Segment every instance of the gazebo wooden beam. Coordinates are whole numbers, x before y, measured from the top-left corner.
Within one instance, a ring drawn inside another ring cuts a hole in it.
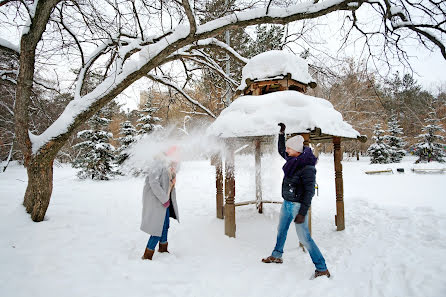
[[[232,145],[229,145],[226,151],[225,164],[225,203],[224,210],[225,230],[225,234],[230,237],[235,237],[236,232],[235,209],[235,185],[234,162],[234,150]]]
[[[255,80],[247,79],[246,81],[247,87],[242,91],[238,91],[239,94],[243,92],[243,94],[248,95],[262,95],[270,92],[270,89],[276,89],[273,91],[294,90],[298,90],[306,94],[307,89],[307,85],[304,84],[292,79],[290,73],[282,78],[278,78],[270,80]],[[265,88],[265,92],[263,92],[263,88]]]
[[[334,153],[335,182],[336,192],[336,211],[337,213],[335,217],[335,221],[338,231],[344,230],[345,228],[344,208],[343,189],[343,183],[342,166],[341,159],[342,161],[341,137],[333,137]]]
[[[217,154],[212,157],[212,163],[215,167],[216,177],[216,217],[220,219],[224,219],[224,214],[223,193],[223,172],[222,159],[221,154]]]
[[[256,196],[256,201],[257,201],[256,205],[259,213],[263,213],[262,193],[261,174],[261,140],[259,139],[254,140],[255,146],[255,176]]]

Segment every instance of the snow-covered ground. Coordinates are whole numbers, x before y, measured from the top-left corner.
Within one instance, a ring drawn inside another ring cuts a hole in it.
[[[193,161],[183,163],[177,179],[177,195],[182,223],[172,223],[169,235],[170,255],[155,253],[153,262],[140,260],[149,236],[139,230],[143,178],[122,177],[108,182],[80,181],[75,176],[75,170],[69,167],[55,167],[53,198],[44,222],[33,224],[21,204],[26,186],[26,171],[20,166],[12,166],[0,176],[0,296],[65,296],[120,296],[341,296],[345,297],[370,296],[446,296],[446,174],[416,174],[409,170],[414,167],[412,158],[405,158],[402,164],[370,166],[366,158],[359,161],[346,159],[343,163],[346,229],[337,233],[334,223],[335,207],[333,156],[323,155],[318,165],[319,196],[313,199],[313,236],[326,259],[332,278],[309,279],[314,270],[310,257],[299,248],[294,228],[290,229],[282,265],[261,263],[260,259],[270,254],[274,246],[280,205],[265,204],[263,214],[258,214],[253,205],[236,208],[237,238],[224,237],[224,222],[215,217],[215,172],[209,161]],[[252,200],[255,192],[254,156],[237,156],[236,161],[236,201]],[[262,158],[264,198],[280,200],[281,168],[283,162],[277,155],[266,155]],[[396,174],[366,175],[363,171],[392,168]],[[397,174],[395,168],[405,168],[405,173]],[[442,168],[446,165],[437,164],[432,166]]]

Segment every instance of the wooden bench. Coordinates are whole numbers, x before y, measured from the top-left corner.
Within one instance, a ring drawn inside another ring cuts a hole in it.
[[[389,168],[389,169],[384,170],[368,171],[364,172],[367,174],[376,174],[389,173],[393,174],[393,170]]]

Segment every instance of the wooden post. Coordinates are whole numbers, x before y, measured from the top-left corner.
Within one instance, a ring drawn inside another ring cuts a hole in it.
[[[235,237],[236,230],[235,213],[235,187],[234,164],[234,151],[232,146],[229,146],[226,153],[225,164],[225,205],[224,209],[225,229],[225,235],[231,237]]]
[[[334,151],[334,159],[335,175],[336,197],[336,207],[337,213],[335,217],[336,226],[338,231],[344,230],[345,228],[344,208],[343,191],[343,185],[342,166],[341,162],[342,158],[341,141],[341,137],[333,137]]]
[[[261,175],[261,144],[260,139],[256,139],[255,142],[255,175],[256,195],[256,206],[258,210],[259,214],[263,212],[262,194]]]
[[[223,194],[223,172],[221,155],[218,154],[213,156],[213,165],[215,166],[216,174],[216,217],[220,219],[224,218]]]
[[[308,133],[301,133],[303,134],[299,134],[304,138],[304,146],[309,146],[310,142],[310,134]]]

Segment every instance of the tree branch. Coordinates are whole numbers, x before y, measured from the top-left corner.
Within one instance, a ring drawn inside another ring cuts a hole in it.
[[[147,77],[152,80],[160,83],[174,89],[190,102],[194,105],[198,107],[208,114],[210,116],[214,118],[216,118],[216,116],[207,108],[202,105],[202,104],[195,100],[186,93],[177,85],[171,81],[162,77],[157,76],[152,74],[147,74]]]

